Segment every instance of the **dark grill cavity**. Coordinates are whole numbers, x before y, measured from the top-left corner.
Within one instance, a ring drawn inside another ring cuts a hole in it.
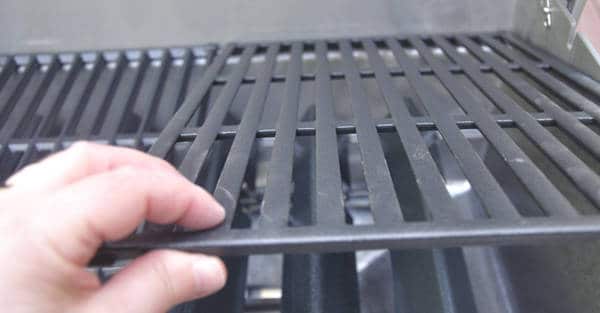
[[[399,312],[516,312],[516,301],[497,247],[443,248],[476,245],[530,244],[600,237],[600,199],[599,154],[600,84],[547,54],[508,34],[494,34],[237,44],[216,47],[3,57],[0,78],[0,175],[3,180],[22,167],[81,139],[133,147],[171,161],[186,177],[211,191],[228,212],[224,225],[200,234],[175,227],[146,224],[130,239],[106,245],[95,262],[100,265],[119,264],[124,259],[148,249],[171,248],[227,255],[230,278],[226,289],[213,297],[181,306],[177,312],[235,312],[276,309],[286,312]],[[254,289],[246,279],[250,268],[248,254],[287,253],[265,263],[283,269],[275,289]],[[382,265],[393,278],[389,286],[367,281],[379,277],[359,276],[362,261],[377,253],[386,254]],[[372,293],[367,286],[382,288],[382,298],[394,301],[379,303],[364,295]],[[101,267],[100,275],[110,275],[115,268]],[[365,253],[356,250],[383,249]],[[425,248],[434,250],[396,250]]]

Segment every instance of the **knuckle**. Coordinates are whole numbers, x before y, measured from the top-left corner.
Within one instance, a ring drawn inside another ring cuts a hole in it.
[[[165,181],[159,174],[130,165],[129,165],[119,167],[108,173],[107,180],[112,187],[120,186],[120,188],[129,188],[132,194],[139,193],[147,194]]]
[[[115,170],[112,174],[116,176],[115,178],[120,180],[123,181],[135,180],[143,182],[147,180],[147,176],[148,176],[145,172],[133,166],[122,166]]]
[[[83,141],[78,141],[73,144],[69,147],[68,152],[71,153],[78,162],[82,162],[86,163],[91,159],[93,151],[93,145],[87,142]]]
[[[70,146],[70,151],[86,156],[92,148],[92,144],[88,142],[84,141],[77,141]]]
[[[160,165],[166,169],[170,170],[177,171],[177,170],[172,164],[167,161],[163,159],[157,158],[155,156],[155,158],[159,163]]]

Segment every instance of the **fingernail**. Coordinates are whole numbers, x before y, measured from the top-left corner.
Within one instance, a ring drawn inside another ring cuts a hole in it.
[[[31,178],[28,176],[32,176],[30,172],[32,172],[31,171],[35,165],[33,164],[29,164],[31,165],[26,166],[17,172],[12,175],[5,181],[5,185],[10,186],[23,185],[27,185],[26,181]]]
[[[211,201],[205,201],[205,206],[208,206],[210,211],[211,211],[214,219],[215,223],[219,223],[224,220],[226,213],[224,207],[211,196],[209,195]],[[201,194],[206,194],[207,192],[202,188],[198,186],[196,186],[199,190],[200,195]],[[207,198],[203,198],[204,200]]]
[[[224,220],[226,213],[224,208],[215,200],[213,206],[212,204],[212,208],[215,213],[216,219],[218,219],[220,221]]]
[[[9,187],[13,187],[14,185],[14,179],[11,177],[4,182],[4,186],[8,188]]]
[[[24,169],[14,174],[10,177],[8,178],[4,184],[9,187],[12,187],[19,184],[19,181],[22,180],[23,174],[26,169],[27,171],[27,168],[24,168]]]
[[[221,289],[225,285],[227,274],[225,267],[219,258],[206,256],[202,256],[194,263],[193,268],[198,294],[201,297],[211,294]]]

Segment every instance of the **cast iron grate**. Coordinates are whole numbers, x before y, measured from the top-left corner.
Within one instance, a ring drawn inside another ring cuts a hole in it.
[[[4,63],[0,84],[6,92],[2,104],[2,148],[12,161],[2,176],[37,158],[25,157],[30,149],[50,151],[61,148],[67,136],[134,145],[140,149],[153,143],[149,153],[170,160],[186,177],[206,187],[228,211],[225,223],[216,229],[201,233],[150,225],[129,240],[110,244],[105,251],[110,254],[164,247],[224,254],[354,251],[363,249],[433,247],[491,244],[519,244],[599,237],[600,182],[598,160],[600,149],[597,121],[599,115],[600,85],[574,69],[507,34],[445,36],[243,44],[229,44],[221,48],[164,129],[148,125],[166,105],[161,102],[168,88],[177,89],[182,83],[164,78],[171,73],[172,53],[161,52],[156,68],[146,52],[139,61],[128,61],[133,73],[117,82],[101,75],[122,76],[119,65],[97,57],[86,63],[77,56],[63,75],[70,92],[56,86],[56,96],[51,92],[58,61],[52,55],[46,63],[30,60],[19,66],[17,58]],[[463,205],[429,141],[440,140],[464,177],[462,188],[474,191],[474,205]],[[68,102],[73,93],[72,108],[58,132],[36,127],[54,118],[54,106],[44,114],[33,114],[47,100],[50,106]],[[473,142],[477,136],[502,163],[501,169],[492,166]],[[359,158],[360,172],[349,171],[349,154]],[[396,160],[403,160],[408,170],[390,168]],[[87,73],[88,78],[68,74],[76,68]],[[163,101],[174,106],[179,95]],[[16,125],[28,115],[26,126]],[[184,50],[183,59],[190,58],[190,50]],[[101,81],[109,85],[103,89],[97,86]],[[154,69],[152,76],[140,71]],[[34,67],[47,67],[41,74]],[[167,93],[182,95],[182,90]],[[132,85],[118,89],[124,82]]]
[[[50,153],[60,150],[77,140],[90,140],[146,150],[185,98],[189,85],[193,85],[202,74],[214,51],[213,47],[205,47],[71,53],[8,56],[0,57],[0,144],[0,181],[4,181],[10,174]]]
[[[510,36],[459,36],[450,37],[350,40],[237,45],[232,43],[223,48],[191,95],[162,132],[149,152],[165,159],[184,133],[190,141],[176,166],[189,180],[198,181],[202,168],[209,166],[211,147],[223,136],[233,137],[213,191],[215,197],[228,211],[223,227],[204,233],[181,232],[152,234],[111,246],[118,249],[167,247],[227,254],[334,251],[382,248],[427,247],[473,244],[513,244],[597,236],[600,230],[596,214],[600,201],[600,180],[597,159],[600,154],[600,137],[588,124],[594,124],[600,114],[598,106],[599,85],[555,60],[532,49]],[[356,133],[372,222],[368,225],[354,225],[344,200],[344,189],[338,154],[338,135],[343,132]],[[398,198],[378,132],[395,129],[424,204],[424,220],[409,222]],[[456,204],[421,132],[425,129],[435,129],[442,137],[485,210],[479,211]],[[294,148],[296,136],[314,136],[315,154],[311,185],[314,205],[307,203],[304,209],[312,211],[306,223],[298,227],[290,217],[293,189],[308,192],[293,185]],[[460,129],[477,129],[499,155],[540,209],[540,214],[528,214],[514,202]],[[257,135],[274,138],[263,195],[255,218],[243,223],[243,206],[238,202]],[[507,132],[505,128],[518,128],[568,179],[593,207],[593,212],[584,211],[549,175]],[[304,81],[314,81],[314,119],[310,128],[298,128],[300,90]],[[342,80],[346,87],[352,119],[348,125],[337,125],[332,88],[332,80]],[[284,82],[278,118],[272,122],[274,130],[261,130],[261,119],[268,115],[264,105],[274,82]],[[211,106],[202,126],[194,129],[184,128],[213,84],[221,81],[225,84]],[[240,121],[227,133],[223,133],[223,125],[232,104],[243,84],[251,84],[251,90]],[[393,81],[394,74],[404,76],[426,113],[424,120],[413,118],[405,98]],[[374,120],[365,78],[373,78],[389,112],[388,123]],[[465,75],[493,104],[502,115],[494,114],[479,102],[455,76]],[[546,125],[554,125],[577,142],[575,151],[569,149]],[[282,53],[289,59],[284,77],[275,76],[274,71]],[[517,95],[510,96],[487,77],[489,70]],[[314,73],[305,73],[307,50],[316,63]],[[226,79],[219,76],[221,71],[234,57],[235,63]],[[464,113],[464,122],[453,117],[450,107],[459,107]],[[381,50],[391,54],[399,68],[389,67]],[[576,153],[584,149],[593,157],[587,164]],[[254,78],[245,77],[251,66],[256,66]],[[515,97],[523,98],[532,109],[519,104]],[[439,81],[447,93],[438,89],[431,77]],[[335,62],[340,72],[332,69]]]

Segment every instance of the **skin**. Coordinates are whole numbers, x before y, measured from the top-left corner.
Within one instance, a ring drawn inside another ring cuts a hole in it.
[[[136,259],[105,284],[101,284],[96,275],[86,271],[85,267],[103,242],[121,239],[134,231],[137,225],[146,220],[157,223],[175,223],[193,229],[204,229],[220,224],[224,217],[224,210],[208,193],[188,181],[166,162],[134,150],[86,143],[76,143],[72,147],[25,168],[7,181],[8,188],[0,190],[0,301],[0,309],[15,312],[164,312],[179,303],[211,294],[223,287],[226,280],[226,270],[221,260],[216,257],[165,250],[152,251]]]

